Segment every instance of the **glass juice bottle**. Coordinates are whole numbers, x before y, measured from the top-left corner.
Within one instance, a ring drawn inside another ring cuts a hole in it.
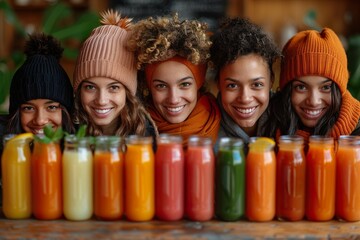
[[[255,137],[250,138],[249,149],[246,159],[246,217],[251,221],[269,221],[273,219],[275,215],[275,204],[276,194],[275,190],[276,186],[276,156],[273,148],[275,144],[272,139],[261,137],[262,138]]]
[[[188,146],[185,159],[185,214],[187,218],[193,221],[206,221],[211,220],[214,214],[214,183],[215,185],[214,175],[215,159],[211,139],[206,137],[190,136],[188,142]]]
[[[245,212],[245,159],[243,145],[243,141],[238,138],[221,138],[219,144],[219,152],[216,161],[216,165],[215,190],[216,188],[215,197],[215,212],[218,219],[226,221],[235,221],[244,216]]]
[[[125,167],[124,165],[125,177],[125,214],[128,220],[133,221],[149,221],[155,216],[155,195],[154,154],[152,147],[152,137],[144,137],[133,135],[126,138]]]
[[[85,137],[83,138],[78,138],[74,135],[69,135],[65,137],[65,148],[63,154],[62,164],[63,170],[63,208],[65,219],[77,221],[91,219],[93,212],[93,157],[92,152],[89,146],[89,139]]]
[[[43,220],[49,220],[61,218],[63,212],[62,199],[62,172],[61,162],[62,156],[60,146],[58,142],[43,143],[36,139],[34,142],[34,147],[31,160],[32,192],[32,210],[35,218]],[[43,137],[38,135],[39,138]]]
[[[98,218],[104,220],[114,220],[121,219],[123,215],[123,154],[121,150],[121,138],[116,136],[98,136],[95,140],[96,144],[94,158],[94,215]]]
[[[336,165],[334,150],[334,138],[315,135],[309,137],[309,149],[306,158],[306,198],[305,207],[306,205],[305,215],[308,220],[315,221],[327,221],[333,219],[335,212],[335,179]]]
[[[276,180],[276,215],[279,220],[295,221],[302,220],[305,214],[305,161],[304,147],[303,145],[304,141],[302,137],[298,136],[284,135],[280,137],[278,147],[279,149],[276,157],[277,161]]]
[[[182,143],[182,137],[180,136],[164,134],[161,134],[157,139],[157,150],[155,156],[155,214],[158,219],[170,221],[179,220],[183,217],[184,213],[184,153]]]
[[[2,211],[6,218],[11,219],[23,219],[28,218],[32,215],[31,200],[31,168],[30,164],[31,158],[31,153],[29,145],[31,140],[28,138],[16,138],[14,134],[5,135],[3,139],[4,143],[4,148],[1,159],[2,181]]]
[[[336,216],[339,220],[348,221],[360,221],[360,183],[359,185],[360,177],[360,136],[340,136],[338,143],[338,150],[336,154]]]

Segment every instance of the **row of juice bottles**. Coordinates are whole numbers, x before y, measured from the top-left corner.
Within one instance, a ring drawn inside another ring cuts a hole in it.
[[[69,220],[87,220],[93,216],[103,220],[116,220],[125,217],[131,221],[148,221],[154,218],[167,221],[179,220],[185,218],[195,221],[209,221],[215,216],[218,220],[233,221],[246,218],[251,221],[269,221],[275,219],[293,221],[301,220],[305,218],[312,221],[328,221],[335,217],[347,221],[360,221],[360,144],[360,137],[352,136],[341,136],[337,143],[337,149],[335,153],[333,137],[310,136],[308,153],[304,154],[304,140],[298,136],[281,136],[275,153],[273,140],[268,138],[252,138],[248,146],[244,146],[243,140],[235,138],[220,138],[218,154],[215,159],[211,139],[203,137],[191,136],[188,141],[188,147],[184,151],[181,136],[161,135],[157,139],[157,149],[154,154],[151,137],[129,136],[122,145],[122,138],[111,136],[97,136],[95,142],[95,150],[92,152],[87,138],[77,138],[73,135],[66,136],[64,140],[64,151],[62,152],[58,143],[42,143],[35,140],[32,152],[29,147],[30,138],[18,136],[7,139],[2,157],[3,212],[5,217],[11,219],[21,219],[33,216],[38,219],[47,220],[64,217]]]

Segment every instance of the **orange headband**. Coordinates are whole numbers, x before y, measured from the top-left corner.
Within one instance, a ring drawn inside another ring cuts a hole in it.
[[[175,56],[164,61],[161,61],[149,64],[146,65],[145,70],[146,80],[149,87],[155,70],[160,64],[165,62],[168,61],[173,61],[181,63],[188,67],[192,73],[195,79],[197,86],[198,89],[200,89],[204,83],[207,68],[206,64],[202,64],[196,65],[184,58],[179,56]]]

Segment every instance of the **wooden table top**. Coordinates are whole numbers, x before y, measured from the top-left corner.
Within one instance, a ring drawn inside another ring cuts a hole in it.
[[[0,220],[0,239],[22,239],[37,238],[56,239],[60,238],[69,239],[174,239],[256,239],[264,238],[276,239],[360,239],[360,222],[340,222],[335,220],[326,222],[312,222],[308,221],[288,222],[273,221],[260,223],[258,222],[251,222],[243,220],[234,222],[224,222],[215,220],[206,222],[194,222],[185,220],[173,222],[157,221],[155,220],[147,222],[130,222],[125,220],[113,221],[101,221],[97,220],[79,221],[58,220],[46,221],[32,219],[20,220],[9,220],[2,218]]]

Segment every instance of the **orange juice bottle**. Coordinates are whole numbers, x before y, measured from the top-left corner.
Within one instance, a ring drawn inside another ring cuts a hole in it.
[[[38,219],[44,220],[59,219],[62,215],[62,183],[61,160],[62,157],[59,143],[57,142],[44,143],[40,142],[35,139],[34,144],[35,142],[31,160],[32,194],[32,208],[34,217]]]
[[[304,142],[303,138],[299,136],[284,135],[280,137],[278,146],[279,148],[276,159],[277,159],[276,182],[276,215],[279,220],[297,221],[303,219],[305,212],[305,158],[303,142]]]
[[[306,208],[305,213],[307,219],[313,221],[327,221],[333,219],[335,212],[335,179],[336,165],[334,150],[334,138],[314,135],[309,137],[309,149],[306,158],[306,200],[305,204]]]
[[[29,144],[32,139],[29,135],[21,134],[15,137],[15,135],[4,135],[4,148],[1,159],[2,181],[2,210],[6,218],[13,219],[20,219],[29,218],[32,212],[31,205],[31,169],[30,165],[31,155]]]
[[[114,220],[122,218],[123,212],[123,154],[121,151],[121,138],[116,136],[98,136],[96,139],[96,144],[94,158],[94,215],[98,218],[104,220]]]
[[[339,143],[336,155],[336,215],[338,219],[346,221],[360,221],[360,186],[359,182],[360,176],[360,136],[340,136],[338,143]]]
[[[155,183],[154,170],[154,155],[152,147],[152,137],[142,137],[133,135],[126,138],[126,145],[127,147],[125,155],[125,164],[124,168],[125,174],[125,214],[128,220],[135,221],[147,221],[153,219],[155,212],[155,191],[154,187]]]
[[[65,137],[65,148],[63,154],[62,164],[63,176],[63,209],[65,218],[69,220],[79,221],[91,218],[93,213],[93,157],[92,152],[89,146],[89,139],[85,137],[83,138],[78,138],[74,135],[69,135]]]
[[[275,191],[276,183],[276,160],[275,153],[273,149],[275,144],[272,139],[263,137],[252,137],[250,140],[248,153],[246,157],[246,200],[246,217],[251,221],[269,221],[273,219],[275,215],[275,201],[276,195]]]

